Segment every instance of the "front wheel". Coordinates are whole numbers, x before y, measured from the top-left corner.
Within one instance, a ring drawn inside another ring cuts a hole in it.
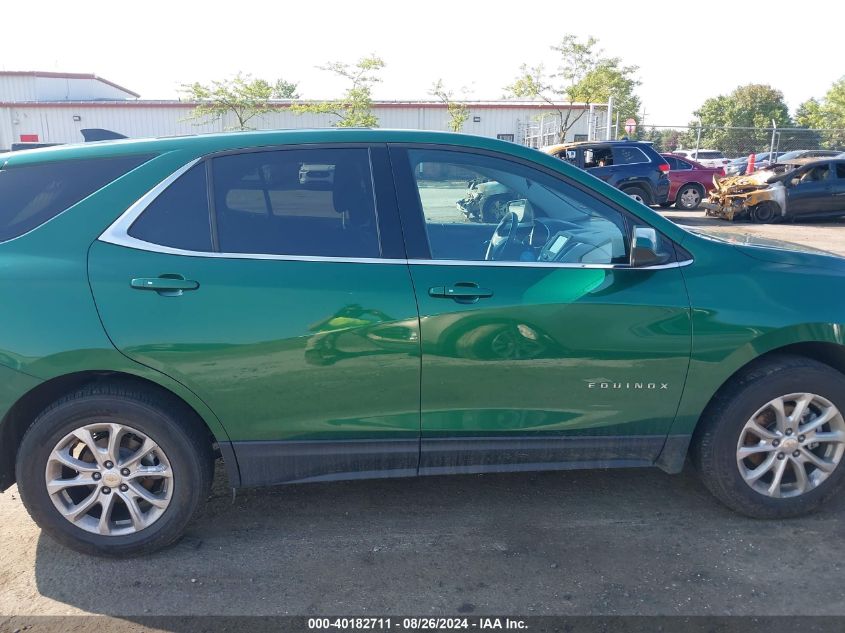
[[[57,402],[37,417],[25,435],[18,452],[16,474],[21,499],[35,522],[47,533],[65,545],[83,553],[113,556],[129,556],[152,552],[176,541],[207,498],[212,476],[213,461],[209,439],[196,419],[181,407],[179,402],[151,396],[141,391],[110,386],[86,388]]]
[[[845,399],[845,376],[828,366],[806,358],[783,356],[760,363],[735,380],[729,389],[717,396],[704,414],[695,438],[692,456],[706,486],[724,504],[738,512],[756,518],[784,518],[804,514],[818,509],[842,488],[845,472],[842,462],[845,451]]]
[[[774,222],[778,216],[779,208],[775,202],[764,202],[752,207],[749,213],[750,217],[754,222],[761,223],[767,223]]]

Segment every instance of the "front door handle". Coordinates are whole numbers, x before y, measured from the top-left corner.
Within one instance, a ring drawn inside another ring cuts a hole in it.
[[[164,296],[179,296],[185,291],[191,291],[199,288],[199,282],[185,279],[182,275],[168,274],[153,278],[133,278],[130,283],[130,288],[141,290],[150,290],[155,291]]]
[[[479,287],[477,284],[469,282],[460,282],[449,286],[439,286],[429,288],[429,296],[436,298],[449,298],[462,303],[473,303],[477,301],[481,298],[488,298],[493,296],[493,291],[489,289]]]

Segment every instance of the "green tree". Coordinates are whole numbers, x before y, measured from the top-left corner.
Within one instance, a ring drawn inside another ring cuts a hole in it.
[[[796,114],[796,121],[799,125],[816,130],[825,130],[816,133],[821,145],[828,148],[842,148],[845,144],[845,76],[834,82],[821,101],[813,98],[800,105]]]
[[[813,129],[823,128],[827,127],[827,120],[821,104],[817,99],[811,98],[800,105],[796,112],[795,123],[802,127]]]
[[[207,84],[197,82],[181,85],[180,92],[190,100],[199,103],[187,118],[205,122],[220,120],[230,113],[236,119],[236,125],[228,127],[229,130],[242,130],[253,129],[246,124],[253,119],[276,108],[277,104],[271,102],[275,99],[298,99],[297,84],[280,79],[273,84],[261,79],[254,79],[248,74],[239,73],[230,79],[214,80]]]
[[[522,64],[519,75],[505,89],[506,94],[515,97],[540,99],[556,109],[560,119],[559,140],[564,141],[568,132],[588,110],[571,108],[574,103],[592,104],[605,103],[613,96],[616,111],[622,119],[636,118],[641,103],[634,90],[641,84],[635,76],[639,69],[635,66],[624,66],[620,57],[608,57],[598,45],[598,40],[592,36],[582,40],[575,35],[567,34],[562,39],[560,45],[550,47],[558,56],[557,72],[548,73],[543,64],[532,66]]]
[[[445,104],[449,118],[448,126],[451,131],[456,132],[460,132],[471,114],[465,103],[453,101],[453,93],[445,88],[442,79],[439,79],[432,84],[429,94],[437,98]]]
[[[781,92],[770,86],[761,84],[751,84],[737,87],[730,95],[720,95],[706,100],[694,114],[699,120],[690,123],[690,128],[683,140],[686,147],[695,147],[699,122],[701,126],[700,147],[718,149],[730,155],[743,155],[768,149],[771,139],[771,121],[775,121],[778,127],[789,127],[792,123],[788,109]],[[747,128],[745,129],[725,129],[727,128]]]
[[[333,124],[337,127],[378,127],[378,119],[372,112],[372,86],[381,80],[377,74],[386,64],[375,54],[362,58],[352,65],[341,62],[331,62],[318,68],[336,75],[348,81],[349,85],[341,99],[331,101],[307,103],[302,102],[291,105],[292,110],[299,114],[309,113],[334,115],[339,119]]]

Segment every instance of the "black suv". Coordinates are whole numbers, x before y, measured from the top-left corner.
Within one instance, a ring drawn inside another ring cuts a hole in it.
[[[581,142],[555,145],[542,149],[545,152],[567,161],[616,187],[646,205],[655,205],[667,202],[670,184],[667,175],[670,168],[668,163],[648,142],[621,140],[619,141],[603,141]]]

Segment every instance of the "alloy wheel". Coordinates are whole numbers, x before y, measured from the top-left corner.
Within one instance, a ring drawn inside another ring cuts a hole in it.
[[[699,205],[701,201],[701,194],[697,189],[693,187],[685,188],[680,196],[680,202],[682,207],[686,209],[693,209]]]
[[[845,420],[836,406],[821,396],[809,393],[793,393],[773,399],[758,410],[745,424],[740,434],[736,451],[736,462],[744,481],[758,493],[774,498],[797,497],[815,489],[829,477],[839,465],[845,450]]]
[[[173,473],[168,459],[157,443],[140,431],[121,424],[105,422],[82,426],[74,430],[59,441],[50,453],[45,470],[45,482],[48,493],[55,507],[64,518],[83,530],[101,535],[114,536],[133,534],[148,527],[161,517],[169,505],[173,490]]]

